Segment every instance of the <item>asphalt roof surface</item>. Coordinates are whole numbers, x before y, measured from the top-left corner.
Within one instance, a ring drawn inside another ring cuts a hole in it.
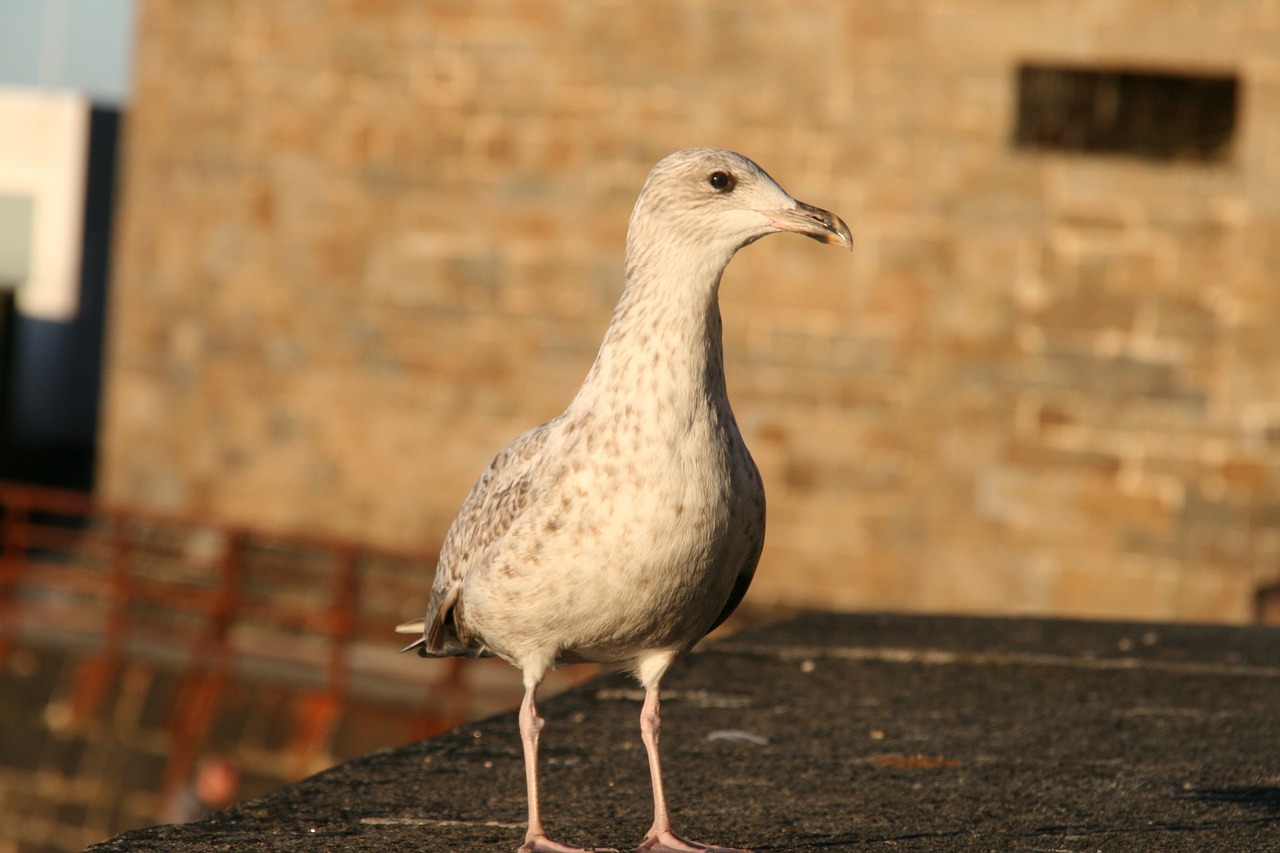
[[[668,798],[677,832],[689,838],[765,851],[1280,851],[1280,628],[856,614],[810,614],[703,646],[673,668],[664,682],[662,746]],[[136,830],[90,848],[93,853],[161,850],[514,851],[523,839],[525,806],[521,748],[514,711],[461,727],[441,737],[360,758],[199,823]],[[641,840],[652,816],[647,766],[637,727],[641,693],[627,677],[616,674],[542,702],[544,818],[550,835],[564,842],[629,850]]]

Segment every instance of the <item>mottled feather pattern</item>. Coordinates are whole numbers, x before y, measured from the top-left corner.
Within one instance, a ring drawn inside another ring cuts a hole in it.
[[[426,651],[432,654],[455,654],[478,653],[484,650],[470,647],[470,637],[463,638],[445,625],[452,617],[458,591],[470,568],[487,554],[490,548],[504,536],[529,502],[536,476],[535,462],[554,421],[539,426],[521,435],[496,456],[470,492],[447,534],[439,555],[426,622],[428,637]]]

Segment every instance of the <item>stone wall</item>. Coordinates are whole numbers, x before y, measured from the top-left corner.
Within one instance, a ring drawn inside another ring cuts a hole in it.
[[[606,2],[507,0],[420,3],[409,0],[143,0],[114,278],[101,486],[105,498],[290,530],[321,530],[404,549],[436,545],[476,475],[507,439],[562,410],[590,363],[618,293],[627,214],[650,165],[673,148],[727,146],[754,158],[797,197],[840,212],[856,234],[852,256],[782,235],[745,249],[722,285],[729,383],[739,420],[770,490],[770,534],[751,600],[803,605],[1247,620],[1255,587],[1280,573],[1280,0],[1097,3],[900,0]],[[1018,67],[1024,61],[1237,73],[1241,89],[1239,126],[1225,160],[1205,163],[1028,151],[1012,146]]]

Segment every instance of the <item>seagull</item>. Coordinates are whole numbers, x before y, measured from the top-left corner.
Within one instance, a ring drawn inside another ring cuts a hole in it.
[[[565,663],[592,662],[630,670],[646,692],[639,721],[652,781],[654,820],[637,853],[737,850],[685,840],[672,830],[662,782],[659,753],[659,682],[671,664],[729,616],[745,595],[761,554],[766,527],[763,483],[735,420],[726,392],[718,292],[723,272],[737,250],[771,233],[788,231],[852,249],[850,230],[837,215],[791,198],[764,170],[743,155],[720,149],[696,148],[675,152],[654,165],[641,191],[629,222],[623,290],[593,365],[563,415],[521,434],[497,455],[466,498],[442,545],[425,618],[399,626],[398,631],[423,635],[404,649],[425,656],[499,656],[521,670],[525,691],[518,718],[525,763],[528,803],[528,829],[518,853],[562,853],[584,849],[548,839],[539,807],[538,744],[545,723],[536,708],[536,692],[548,669]]]

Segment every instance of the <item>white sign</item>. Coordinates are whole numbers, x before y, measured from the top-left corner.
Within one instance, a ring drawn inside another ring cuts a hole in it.
[[[55,321],[67,321],[77,312],[82,256],[82,236],[90,111],[90,101],[80,93],[0,87],[0,194],[33,198],[28,278],[17,287],[16,306],[26,316]]]

